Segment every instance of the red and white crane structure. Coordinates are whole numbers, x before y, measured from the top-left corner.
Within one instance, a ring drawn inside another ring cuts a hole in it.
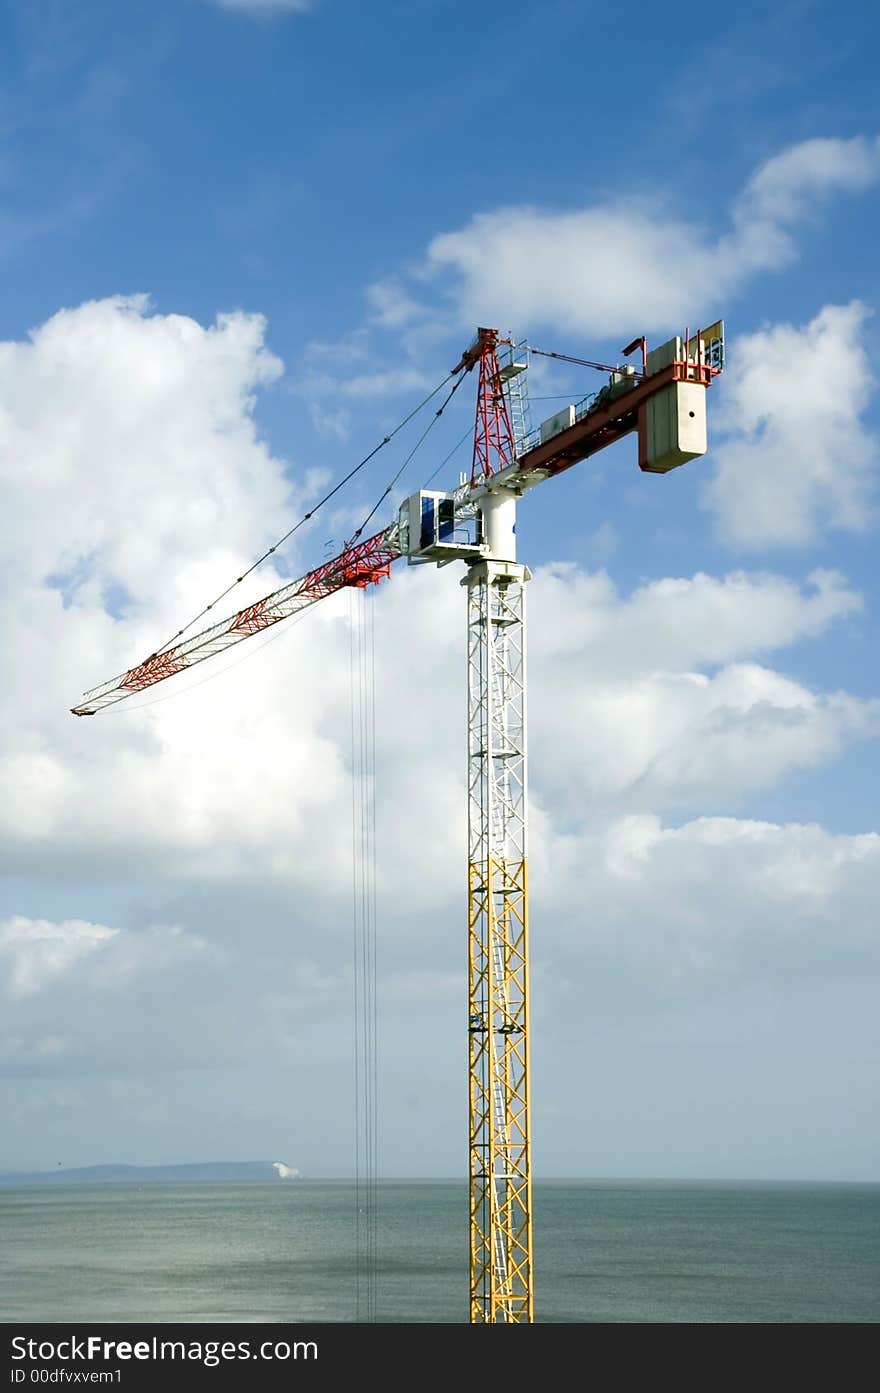
[[[465,562],[467,598],[468,985],[470,1321],[477,1323],[528,1323],[534,1316],[529,1101],[529,970],[525,588],[531,574],[515,553],[517,500],[533,488],[635,431],[642,471],[661,474],[707,452],[705,391],[723,365],[723,326],[720,321],[704,331],[673,338],[650,353],[643,337],[623,349],[624,358],[640,349],[641,365],[610,367],[553,353],[544,355],[608,371],[608,384],[596,395],[553,416],[534,432],[527,432],[522,383],[531,350],[482,327],[451,373],[459,377],[479,369],[472,475],[450,492],[422,490],[403,501],[395,521],[366,540],[357,535],[338,556],[197,634],[162,649],[124,673],[85,694],[72,713],[92,716],[285,620],[340,589],[380,583],[400,556],[412,564]]]

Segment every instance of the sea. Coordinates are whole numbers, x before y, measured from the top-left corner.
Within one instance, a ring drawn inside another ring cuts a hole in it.
[[[387,1181],[380,1184],[364,1218],[363,1195],[348,1181],[273,1181],[0,1187],[0,1316],[4,1322],[465,1322],[467,1318],[467,1187],[460,1182]],[[625,1181],[555,1181],[536,1184],[533,1200],[536,1321],[562,1323],[876,1322],[880,1317],[880,1185],[716,1183]]]

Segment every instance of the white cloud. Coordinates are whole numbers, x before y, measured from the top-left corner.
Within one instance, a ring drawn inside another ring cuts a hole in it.
[[[386,328],[401,328],[424,314],[424,307],[414,300],[398,279],[389,279],[370,285],[367,289],[366,296],[375,322]]]
[[[549,1045],[559,1001],[569,1002],[588,961],[591,973],[609,973],[656,998],[696,999],[747,982],[779,982],[877,972],[880,944],[875,908],[880,887],[880,835],[832,835],[817,826],[704,816],[674,827],[653,814],[636,814],[561,834],[538,815],[532,864],[536,1011],[541,1036]],[[239,1070],[248,1064],[299,1077],[304,1050],[325,1034],[342,1064],[350,1025],[351,987],[339,934],[331,929],[306,948],[304,916],[295,917],[292,939],[286,913],[280,950],[255,924],[243,940],[211,943],[178,929],[119,930],[73,921],[54,923],[17,917],[3,924],[1,963],[10,966],[0,1039],[0,1070],[37,1076],[103,1075],[121,1082],[128,1072]],[[432,885],[420,875],[418,921],[400,900],[401,879],[381,912],[383,953],[382,1004],[386,1048],[411,1036],[413,1002],[431,1001],[433,1031],[460,1009],[462,966],[437,928],[450,922],[449,896],[434,898]],[[387,959],[393,941],[410,957]]]
[[[328,373],[308,372],[297,387],[298,392],[309,399],[309,406],[316,428],[344,439],[348,427],[347,412],[337,404],[344,398],[354,401],[374,399],[405,394],[424,393],[426,388],[435,386],[437,381],[430,381],[423,371],[410,365],[366,373],[356,373],[338,377]],[[334,403],[330,408],[326,406],[327,401]]]
[[[312,400],[308,404],[309,416],[313,427],[318,434],[345,444],[349,440],[351,433],[351,421],[350,414],[347,410],[339,408],[328,408]]]
[[[212,930],[208,938],[175,925],[150,925],[136,929],[121,929],[75,920],[57,922],[16,915],[0,922],[0,996],[4,997],[0,1037],[0,1073],[19,1070],[32,1074],[99,1072],[110,1076],[132,1070],[182,1068],[215,1069],[268,1057],[290,1057],[297,1052],[297,1031],[313,1017],[348,1004],[344,967],[339,970],[338,955],[325,972],[304,948],[279,962],[277,953],[260,934],[250,934],[246,944]]]
[[[117,934],[118,930],[78,920],[71,920],[55,923],[45,920],[34,920],[18,915],[0,922],[0,962],[8,968],[7,990],[14,996],[28,995],[37,991],[49,981],[63,975],[78,962],[104,949]]]
[[[770,670],[751,664],[736,664],[711,678],[701,673],[649,673],[622,683],[594,676],[588,688],[559,690],[551,708],[567,736],[564,743],[539,727],[534,742],[541,772],[535,786],[562,814],[591,801],[604,808],[617,802],[636,807],[737,807],[747,795],[774,787],[793,771],[829,762],[853,741],[880,735],[880,701],[861,701],[841,693],[822,697]],[[533,702],[551,703],[553,691],[542,677]]]
[[[832,835],[819,826],[704,817],[673,827],[651,814],[626,816],[599,832],[575,834],[558,847],[553,876],[543,873],[535,893],[546,895],[547,911],[562,915],[570,952],[627,964],[635,975],[673,995],[689,994],[711,982],[732,983],[742,979],[788,980],[804,974],[857,972],[880,961],[880,932],[874,907],[880,888],[880,834]],[[575,908],[574,886],[590,883],[589,923]]]
[[[529,642],[540,663],[554,656],[581,654],[591,670],[626,677],[659,669],[688,671],[696,664],[718,665],[772,651],[801,639],[818,637],[835,621],[861,612],[863,600],[838,572],[820,569],[811,573],[803,587],[778,575],[737,570],[718,578],[701,572],[689,577],[669,577],[644,583],[624,598],[606,572],[587,573],[570,564],[557,563],[539,569],[540,584],[530,587],[530,602],[538,611]]]
[[[753,657],[823,633],[832,623],[859,611],[862,600],[834,573],[816,572],[802,589],[779,577],[735,572],[721,580],[705,575],[652,582],[622,598],[604,573],[588,575],[570,566],[539,570],[531,589],[531,742],[534,755],[533,792],[565,818],[585,804],[601,816],[614,806],[647,808],[736,806],[750,792],[775,785],[790,772],[827,761],[853,740],[880,735],[880,703],[838,693],[820,694],[754,661]]]
[[[733,230],[717,238],[702,225],[647,199],[622,199],[581,208],[554,211],[518,205],[475,215],[464,227],[437,235],[428,247],[427,271],[452,273],[454,297],[460,317],[468,323],[512,323],[531,332],[546,325],[586,334],[629,335],[635,327],[648,331],[679,329],[686,323],[707,322],[724,310],[735,291],[755,273],[784,265],[798,254],[793,232],[823,198],[841,191],[858,192],[880,179],[880,140],[861,136],[850,140],[817,139],[791,147],[765,162],[751,177],[733,209]]]
[[[595,561],[604,562],[610,559],[618,550],[620,543],[620,536],[615,526],[606,520],[588,537],[587,542],[588,553]]]
[[[876,182],[880,173],[880,137],[859,136],[848,140],[825,138],[811,139],[790,147],[764,162],[750,179],[740,201],[737,216],[744,224],[763,219],[775,224],[789,224],[804,219],[818,199],[840,191],[861,191]]]
[[[265,349],[263,318],[239,313],[223,315],[208,329],[183,316],[150,314],[146,296],[117,297],[59,312],[32,333],[29,343],[0,343],[0,476],[8,501],[0,519],[0,567],[20,588],[51,573],[66,577],[66,590],[75,601],[85,595],[80,586],[116,589],[115,609],[127,603],[157,613],[157,593],[167,593],[169,562],[178,570],[182,556],[227,560],[222,576],[270,536],[276,516],[293,502],[281,467],[258,437],[251,414],[255,391],[274,382],[282,373],[282,363]],[[187,576],[185,606],[211,586],[210,563]],[[223,544],[217,546],[217,530],[222,520]]]
[[[12,997],[30,996],[59,988],[67,991],[73,984],[81,987],[87,982],[90,989],[118,991],[123,985],[145,974],[162,972],[170,964],[200,953],[204,945],[201,939],[174,926],[157,926],[137,934],[81,920],[52,921],[14,915],[0,922],[0,963],[5,969],[0,985]]]
[[[403,367],[366,374],[360,374],[334,382],[335,391],[352,398],[370,398],[413,391],[423,391],[430,384],[424,373],[414,368]]]
[[[712,449],[716,470],[704,493],[704,505],[712,511],[718,532],[726,540],[742,548],[808,544],[822,539],[829,529],[863,532],[873,519],[879,445],[863,419],[875,383],[863,337],[869,312],[858,300],[846,306],[826,306],[806,325],[776,324],[734,339],[724,379],[713,390],[719,398],[712,420],[713,430],[722,433],[721,443]]]
[[[6,503],[0,521],[0,629],[3,635],[3,703],[8,725],[0,738],[0,777],[9,796],[3,799],[4,817],[27,861],[33,854],[40,862],[65,804],[75,825],[103,823],[103,849],[137,857],[143,845],[168,846],[168,827],[184,860],[204,838],[213,818],[236,817],[233,807],[250,786],[245,760],[225,776],[209,758],[202,770],[195,751],[223,745],[225,730],[250,728],[257,714],[251,692],[236,713],[212,707],[194,712],[190,737],[183,710],[169,725],[140,717],[106,726],[95,741],[63,714],[72,694],[151,651],[279,534],[278,517],[288,518],[299,501],[278,462],[258,437],[252,417],[254,390],[271,384],[282,370],[265,348],[263,321],[237,313],[204,327],[180,316],[151,315],[144,298],[114,299],[60,312],[23,342],[0,344],[0,470]],[[304,730],[294,741],[312,762],[307,780],[319,805],[333,790],[334,749],[327,758],[320,732]],[[252,578],[238,603],[271,589],[280,577],[269,568]],[[270,745],[262,746],[268,790],[278,775]],[[283,700],[265,724],[286,732]],[[201,779],[210,766],[225,787],[210,792]],[[302,771],[301,759],[290,750],[290,774]]]

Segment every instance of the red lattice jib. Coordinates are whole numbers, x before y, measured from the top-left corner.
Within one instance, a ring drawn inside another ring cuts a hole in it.
[[[317,597],[322,597],[344,587],[350,586],[361,588],[377,583],[389,575],[391,562],[400,554],[398,548],[388,545],[384,531],[368,539],[350,546],[338,557],[309,573],[302,581],[302,592]]]
[[[140,665],[130,670],[121,681],[120,686],[135,691],[141,690],[186,668],[187,662],[174,657],[175,649],[164,653],[155,655]]]
[[[267,612],[269,596],[238,612],[231,624],[228,633],[238,632],[251,635],[268,627],[277,620],[278,616]]]

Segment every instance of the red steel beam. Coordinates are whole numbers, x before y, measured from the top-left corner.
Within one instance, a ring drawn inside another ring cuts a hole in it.
[[[672,382],[689,381],[708,387],[712,379],[712,371],[707,366],[677,361],[643,379],[632,388],[604,406],[590,413],[549,440],[534,447],[518,459],[519,469],[526,472],[540,468],[552,477],[637,429],[639,410],[648,398]]]

